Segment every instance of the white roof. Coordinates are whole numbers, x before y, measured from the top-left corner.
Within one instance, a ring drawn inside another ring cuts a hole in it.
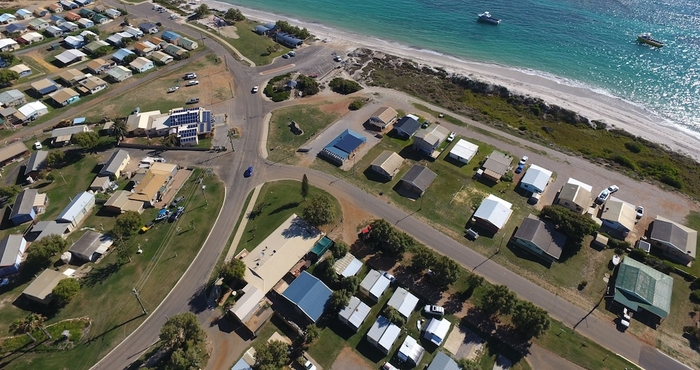
[[[450,151],[450,153],[462,158],[465,158],[469,160],[476,154],[478,150],[478,146],[463,139],[460,139]]]
[[[426,326],[424,337],[439,346],[446,337],[449,330],[451,326],[451,322],[444,318],[440,320],[433,318],[428,324],[427,328]]]
[[[522,184],[526,184],[530,185],[541,192],[544,190],[550,179],[552,175],[552,172],[548,170],[533,164],[529,168],[524,176],[521,181]]]
[[[592,192],[592,186],[591,186],[573,178],[569,178],[567,182],[567,184],[571,184],[576,185],[587,190],[587,191]]]
[[[258,289],[252,284],[248,284],[242,289],[244,293],[241,298],[237,300],[233,307],[229,310],[242,322],[247,321],[257,308],[260,301],[264,298],[265,294],[264,292]]]
[[[405,318],[409,317],[415,308],[418,303],[419,299],[414,295],[408,292],[406,289],[399,287],[394,293],[390,299],[388,303],[389,306],[394,308],[400,312]]]
[[[94,194],[85,191],[76,196],[69,204],[61,213],[56,220],[59,221],[73,222],[78,215],[86,208],[89,203],[94,203]]]
[[[390,350],[393,344],[401,333],[401,329],[397,326],[393,324],[386,318],[380,315],[367,333],[367,337],[372,338],[382,348],[387,352]]]
[[[69,49],[56,56],[56,60],[57,59],[63,63],[68,63],[74,60],[74,59],[81,58],[86,56],[86,54],[76,49]]]
[[[484,199],[479,207],[476,211],[474,217],[486,220],[500,229],[505,225],[513,211],[512,210],[512,204],[491,194],[486,198]]]
[[[18,112],[22,113],[25,117],[30,117],[38,111],[42,110],[46,110],[48,109],[43,103],[39,101],[34,101],[36,102],[31,102],[26,104],[18,109]]]
[[[370,313],[371,308],[357,297],[353,296],[350,300],[348,305],[344,309],[339,312],[339,316],[347,321],[355,328],[359,328]]]
[[[411,336],[407,336],[399,349],[398,354],[399,359],[405,361],[409,358],[414,365],[419,363],[425,351],[425,349],[418,343],[416,339],[412,338]]]
[[[17,45],[17,43],[15,40],[11,39],[7,38],[9,39],[0,39],[0,48],[2,48],[13,45]]]
[[[376,297],[380,297],[389,286],[391,281],[376,270],[371,270],[363,280],[360,285],[369,292],[372,296]]]

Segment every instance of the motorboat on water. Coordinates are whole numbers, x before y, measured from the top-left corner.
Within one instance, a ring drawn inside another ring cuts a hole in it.
[[[639,35],[638,34],[637,40],[642,43],[657,47],[662,47],[664,46],[664,42],[654,39],[651,35],[651,33],[643,33]]]
[[[487,11],[483,13],[478,15],[478,20],[481,22],[488,23],[496,25],[500,24],[501,20],[497,18],[492,17],[490,13]]]

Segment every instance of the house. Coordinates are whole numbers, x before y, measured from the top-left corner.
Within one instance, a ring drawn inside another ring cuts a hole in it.
[[[274,23],[268,23],[264,25],[257,25],[254,30],[254,32],[258,33],[260,35],[268,35],[272,33],[277,30],[277,25]]]
[[[375,127],[381,131],[396,121],[398,113],[394,109],[390,107],[381,107],[373,113],[370,117],[367,122],[370,125]]]
[[[136,135],[161,136],[173,133],[177,134],[180,146],[190,146],[198,144],[198,137],[211,134],[213,126],[211,111],[201,108],[178,108],[170,110],[167,114],[159,111],[143,112],[129,116],[127,120],[128,131]]]
[[[89,43],[82,48],[92,55],[97,54],[97,50],[105,46],[109,46],[110,44],[105,41],[101,40],[96,40]]]
[[[121,12],[115,9],[111,8],[108,9],[104,11],[105,16],[106,15],[110,18],[114,19],[119,17],[121,16]]]
[[[129,64],[130,68],[136,72],[141,73],[145,72],[154,68],[154,62],[150,60],[143,57],[138,57],[135,59],[130,63]]]
[[[362,281],[359,288],[360,293],[363,294],[375,302],[376,303],[390,285],[390,280],[380,272],[372,268]]]
[[[28,241],[37,241],[49,236],[53,235],[57,235],[66,240],[67,235],[70,231],[70,225],[66,223],[59,223],[54,220],[51,221],[41,221],[37,222],[25,236]]]
[[[409,335],[404,339],[404,341],[399,348],[397,355],[398,359],[403,362],[407,363],[409,366],[414,367],[418,365],[422,359],[425,353],[425,349],[415,339]]]
[[[636,223],[636,211],[633,205],[612,197],[604,204],[600,218],[602,221],[603,227],[606,227],[618,232],[625,238],[634,227]]]
[[[124,32],[117,32],[117,33],[110,35],[106,40],[108,43],[116,47],[122,46],[123,44],[123,39],[128,39],[132,38],[132,35],[128,33]]]
[[[57,26],[60,28],[65,32],[63,33],[68,33],[76,31],[80,28],[79,27],[76,23],[68,21],[66,21],[61,26]]]
[[[129,34],[134,38],[136,39],[144,36],[144,32],[136,28],[129,26],[128,26],[124,28],[124,32],[128,33]]]
[[[414,164],[405,175],[401,178],[400,183],[401,187],[408,192],[413,193],[419,196],[423,196],[428,188],[437,177],[435,173],[426,167],[416,164]]]
[[[61,12],[63,9],[63,8],[60,4],[56,3],[52,3],[47,6],[47,8],[50,12],[55,13]]]
[[[112,183],[109,176],[100,176],[98,175],[93,181],[90,185],[88,189],[91,191],[96,192],[106,192],[110,187]]]
[[[44,31],[45,34],[50,37],[59,37],[63,36],[64,32],[64,30],[58,27],[54,26],[48,26]]]
[[[16,24],[11,24],[5,27],[5,32],[7,35],[14,36],[20,35],[26,32],[27,30],[26,26],[24,24],[18,23],[14,23]]]
[[[673,286],[673,278],[651,267],[637,261],[631,258],[624,258],[619,267],[615,281],[614,290],[613,302],[617,303],[628,309],[638,313],[649,313],[655,316],[660,320],[666,319],[670,311]]]
[[[428,127],[417,131],[414,136],[413,149],[430,156],[436,156],[434,153],[438,148],[447,138],[450,134],[450,130],[438,124],[435,124]]]
[[[0,167],[3,166],[16,159],[22,157],[28,153],[29,151],[25,144],[20,141],[15,141],[8,145],[0,148]]]
[[[477,225],[491,232],[495,233],[505,226],[513,211],[512,208],[512,204],[491,194],[482,201],[479,207],[474,213],[472,221]]]
[[[28,32],[17,39],[18,42],[27,45],[34,44],[32,43],[44,41],[44,36],[37,32]]]
[[[530,253],[540,258],[549,263],[560,259],[566,241],[566,237],[555,230],[554,226],[539,219],[531,214],[524,219],[511,239],[512,243],[525,251]]]
[[[8,68],[10,70],[18,73],[20,77],[20,78],[25,77],[32,74],[32,71],[27,65],[23,64],[19,64],[12,67]]]
[[[494,150],[487,158],[483,165],[481,170],[476,173],[481,176],[481,177],[495,182],[499,182],[502,176],[506,174],[510,168],[512,160],[512,157],[501,152]]]
[[[85,8],[81,8],[78,13],[83,19],[93,19],[96,13],[92,10]]]
[[[15,40],[9,39],[0,39],[0,51],[5,52],[9,52],[14,51],[20,48],[20,46]]]
[[[89,5],[91,2],[92,4],[92,0],[75,0],[75,3],[82,7]]]
[[[176,59],[180,60],[181,59],[187,54],[186,50],[176,45],[172,44],[168,44],[162,51]]]
[[[0,110],[0,123],[10,126],[21,124],[24,123],[17,117],[18,111],[14,108],[5,108]]]
[[[22,8],[23,9],[19,9],[15,12],[15,16],[19,19],[25,20],[33,18],[33,14],[30,10]]]
[[[83,95],[94,94],[107,88],[108,84],[104,80],[99,77],[95,76],[91,76],[81,81],[79,86],[77,88]]]
[[[108,160],[103,166],[99,173],[100,176],[107,176],[113,179],[116,179],[120,177],[122,172],[127,165],[130,161],[130,157],[127,151],[119,149],[119,150],[114,151]]]
[[[138,42],[134,44],[134,49],[135,53],[141,56],[149,56],[154,52],[154,48],[149,45],[153,45],[149,42],[147,45],[146,42]]]
[[[333,266],[334,271],[339,275],[343,277],[348,277],[355,276],[361,269],[363,265],[362,261],[361,261],[351,254],[346,252],[346,255],[340,259],[336,260]]]
[[[368,342],[380,350],[382,353],[387,354],[389,353],[394,343],[398,338],[401,333],[401,329],[397,326],[391,323],[388,319],[383,316],[379,316],[366,335]]]
[[[131,192],[123,190],[118,190],[110,197],[102,208],[109,212],[121,214],[127,211],[135,211],[141,213],[143,212],[144,202],[129,199]]]
[[[438,352],[426,370],[461,370],[458,364],[449,356],[442,352]]]
[[[666,257],[679,263],[687,265],[695,259],[696,255],[697,231],[675,222],[659,216],[650,224],[649,239],[652,246],[661,250]]]
[[[161,36],[161,38],[165,41],[169,43],[176,44],[178,39],[182,36],[174,32],[170,31],[164,31]]]
[[[166,191],[165,186],[170,180],[169,176],[165,174],[157,173],[149,169],[142,180],[135,186],[129,198],[130,200],[141,201],[146,206],[153,206],[162,196]]]
[[[73,257],[85,262],[94,262],[107,252],[108,249],[112,246],[113,242],[109,236],[93,231],[88,231],[80,237],[68,250]]]
[[[0,104],[5,107],[13,107],[27,103],[26,102],[26,98],[24,94],[19,90],[15,89],[10,89],[12,90],[7,90],[1,93],[0,94]]]
[[[592,190],[591,186],[572,178],[568,178],[567,182],[561,189],[557,200],[557,204],[565,207],[573,211],[581,214],[586,213],[592,204],[592,197],[591,199]]]
[[[126,58],[131,55],[135,55],[131,50],[124,48],[122,48],[113,54],[112,58],[116,63],[121,64],[125,64]]]
[[[51,302],[53,289],[57,286],[60,281],[70,277],[58,271],[46,269],[35,279],[32,282],[22,293],[26,298],[47,306]]]
[[[19,268],[22,261],[22,258],[27,246],[27,242],[21,234],[11,234],[0,241],[0,278],[14,274],[19,272]]]
[[[27,222],[35,220],[36,216],[44,211],[44,208],[47,202],[47,198],[46,194],[39,194],[36,189],[26,189],[18,194],[9,216],[9,220],[16,226]]]
[[[112,61],[106,61],[100,58],[97,58],[87,63],[86,67],[88,71],[94,74],[101,74],[110,69],[114,67],[116,63]]]
[[[388,306],[392,307],[398,311],[404,318],[408,319],[412,313],[419,301],[418,297],[410,293],[405,289],[401,287],[398,287],[388,302]]]
[[[49,95],[56,103],[62,106],[66,106],[75,102],[80,99],[80,95],[76,91],[71,88],[64,88]]]
[[[38,101],[34,101],[26,104],[16,110],[18,111],[16,117],[20,120],[24,122],[32,121],[39,117],[44,115],[48,113],[48,109],[42,102]]]
[[[50,23],[43,19],[39,18],[33,20],[28,23],[28,27],[36,31],[42,31],[49,27]]]
[[[448,333],[451,327],[451,322],[444,318],[440,319],[432,318],[429,322],[424,331],[423,336],[424,338],[437,346],[441,345],[443,341],[447,338]]]
[[[143,22],[138,25],[138,27],[143,33],[154,34],[158,33],[158,28],[153,24],[149,22]]]
[[[332,290],[317,278],[305,271],[304,271],[292,282],[282,294],[282,296],[292,303],[298,311],[313,323],[317,321],[324,312],[327,304],[332,294]]]
[[[65,86],[72,86],[77,84],[81,81],[88,77],[86,74],[76,69],[67,69],[58,74],[58,79],[63,81]]]
[[[111,21],[111,19],[105,15],[101,14],[95,14],[92,19],[95,24],[103,24],[107,23]]]
[[[399,171],[404,159],[401,156],[394,152],[384,150],[370,165],[370,169],[386,179],[392,179]]]
[[[162,48],[167,42],[161,38],[160,38],[156,36],[152,36],[147,40],[151,43],[159,47],[158,48],[158,49]]]
[[[49,14],[48,10],[38,5],[31,5],[26,8],[31,11],[34,16],[38,18],[42,18]]]
[[[31,83],[30,86],[39,94],[43,96],[53,92],[57,90],[58,86],[53,80],[49,79],[44,79]]]
[[[87,55],[79,50],[71,49],[72,50],[67,50],[56,56],[56,59],[64,65],[68,65],[82,61]]]
[[[334,164],[341,165],[349,159],[354,157],[355,153],[365,144],[367,139],[362,135],[351,130],[346,129],[321,150],[319,155],[325,158]]]
[[[68,21],[72,22],[76,22],[82,18],[81,16],[74,12],[70,11],[64,14],[64,18]]]
[[[23,176],[28,182],[32,182],[38,178],[40,171],[46,167],[46,159],[49,151],[39,150],[32,153],[24,170]]]
[[[177,40],[177,45],[189,51],[190,51],[194,50],[198,48],[198,44],[197,42],[187,38],[183,37],[182,37]]]
[[[120,82],[132,77],[132,71],[125,67],[121,66],[116,66],[105,73],[115,82]]]
[[[461,163],[467,164],[478,152],[478,145],[474,144],[463,139],[459,139],[449,152],[449,157]]]
[[[295,48],[300,46],[303,44],[303,40],[297,38],[290,34],[282,32],[279,32],[275,34],[275,41],[283,45],[284,46],[291,48]]]
[[[69,0],[60,0],[59,3],[63,8],[63,9],[68,10],[76,9],[80,6],[74,2]]]
[[[80,28],[89,28],[95,26],[95,23],[91,20],[86,18],[82,18],[76,22]]]
[[[155,61],[154,62],[163,64],[167,64],[171,63],[174,59],[173,57],[160,51],[154,51],[151,55],[151,59]]]
[[[234,305],[227,311],[232,315],[247,329],[255,336],[262,327],[272,316],[272,310],[266,309],[265,293],[252,284],[246,284],[242,290],[242,296],[239,295]],[[256,362],[253,359],[252,363]]]
[[[9,24],[15,21],[16,21],[16,19],[15,15],[8,13],[3,13],[5,14],[0,14],[0,24]]]
[[[57,222],[62,223],[68,223],[70,229],[75,229],[81,222],[84,218],[90,214],[95,204],[95,195],[85,191],[76,195],[76,196],[60,214],[56,219]]]
[[[61,146],[70,143],[72,135],[83,132],[87,132],[90,131],[87,125],[75,125],[67,127],[57,128],[51,131],[52,141],[52,147]]]
[[[533,193],[543,193],[551,178],[552,172],[539,166],[532,164],[530,166],[521,180],[520,184],[520,188]]]

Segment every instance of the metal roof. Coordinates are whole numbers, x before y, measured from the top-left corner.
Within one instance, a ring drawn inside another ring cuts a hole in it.
[[[419,129],[421,125],[418,121],[411,117],[405,116],[396,123],[394,125],[395,128],[399,128],[403,131],[407,133],[408,135],[412,135]]]
[[[0,103],[5,104],[7,104],[17,100],[25,97],[23,93],[19,90],[15,89],[11,89],[0,93]]]
[[[70,49],[63,52],[55,57],[58,60],[64,64],[68,64],[72,62],[76,59],[82,58],[86,57],[86,54],[78,50],[74,49]]]
[[[416,164],[414,164],[409,170],[402,178],[401,181],[411,184],[419,189],[424,192],[427,190],[427,189],[437,177],[435,173],[426,167]]]
[[[443,352],[438,352],[431,363],[427,370],[460,370],[460,368],[456,362],[451,358]]]
[[[421,360],[426,350],[418,343],[418,341],[409,335],[404,339],[404,341],[398,351],[397,355],[399,359],[417,365]]]
[[[524,219],[518,228],[514,236],[515,238],[532,242],[535,245],[545,253],[559,260],[566,240],[564,235],[556,231],[553,226],[539,219],[532,215],[528,215],[530,216]]]
[[[683,252],[688,254],[693,257],[696,257],[697,231],[671,221],[659,216],[658,215],[652,224],[650,238],[653,240],[662,242],[665,244],[670,245]]]
[[[467,161],[471,160],[478,151],[478,145],[474,144],[463,139],[459,139],[449,153],[450,155],[454,155],[460,158],[466,159]]]
[[[369,272],[362,281],[360,286],[364,289],[368,291],[372,296],[376,297],[380,297],[389,286],[391,281],[386,277],[376,270],[370,270]]]
[[[512,208],[512,204],[491,194],[486,198],[484,199],[475,213],[474,217],[487,221],[499,229],[505,225],[513,211]]]
[[[304,314],[315,323],[320,318],[324,311],[326,305],[332,294],[332,290],[317,278],[304,271],[292,282],[282,295],[301,309]]]
[[[58,271],[46,269],[35,279],[34,279],[30,285],[25,288],[23,294],[36,298],[40,300],[45,300],[49,296],[60,281],[69,277]]]
[[[29,150],[24,143],[20,141],[17,141],[1,148],[0,149],[0,162],[4,162],[17,156]]]
[[[376,342],[379,347],[386,352],[389,351],[398,337],[401,331],[399,327],[391,323],[388,319],[383,316],[379,316],[367,333],[367,337]]]
[[[123,48],[122,48],[113,54],[112,58],[120,61],[127,57],[128,55],[132,55],[134,54],[131,50]]]
[[[406,318],[410,317],[411,314],[415,308],[419,301],[418,297],[408,292],[405,288],[398,287],[388,302],[388,306],[395,308],[398,312]]]
[[[385,150],[371,163],[371,166],[379,168],[384,171],[390,176],[392,176],[396,174],[403,163],[403,157],[396,153],[391,151]]]
[[[543,192],[550,179],[552,175],[552,172],[539,166],[532,164],[528,169],[522,179],[521,184],[529,185],[540,192]]]
[[[501,152],[494,150],[489,156],[485,162],[483,166],[484,169],[494,172],[499,177],[506,173],[512,161],[512,157],[509,156]]]
[[[80,258],[87,261],[92,261],[94,253],[103,254],[108,247],[112,245],[112,239],[106,235],[92,231],[87,231],[72,245],[68,251]]]
[[[666,318],[670,312],[673,284],[673,278],[646,265],[627,257],[621,262],[615,283],[615,293],[614,300],[635,311],[640,307],[662,318]]]
[[[334,270],[341,276],[346,277],[355,276],[359,272],[363,265],[362,261],[361,261],[351,254],[346,252],[346,255],[335,262],[333,266]]]
[[[94,204],[95,195],[85,191],[78,194],[61,213],[56,219],[58,221],[73,222],[79,214],[83,212],[90,204]]]
[[[16,265],[18,257],[23,249],[23,243],[26,248],[26,242],[22,234],[13,234],[9,235],[0,241],[0,268],[4,267]]]
[[[31,155],[24,172],[25,175],[30,172],[37,171],[41,170],[45,163],[46,158],[48,154],[48,151],[39,150],[35,152]]]
[[[347,306],[340,311],[338,315],[340,319],[347,322],[356,329],[360,327],[370,313],[371,308],[357,297],[353,296],[350,300]]]
[[[129,158],[129,154],[124,150],[119,149],[119,150],[114,151],[108,160],[100,171],[100,174],[105,174],[114,175],[118,171],[119,171],[124,164],[124,161]]]

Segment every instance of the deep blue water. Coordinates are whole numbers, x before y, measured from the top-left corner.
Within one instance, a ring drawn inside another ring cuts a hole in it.
[[[494,63],[520,69],[527,69],[546,76],[562,78],[572,85],[586,86],[644,106],[676,124],[700,132],[700,1],[682,0],[498,0],[494,1],[440,0],[224,0],[230,3],[283,15],[340,29],[479,62]],[[660,49],[638,44],[636,35],[643,32],[651,32],[655,38],[665,41],[666,45]],[[497,27],[476,22],[476,15],[486,10],[503,22]]]

